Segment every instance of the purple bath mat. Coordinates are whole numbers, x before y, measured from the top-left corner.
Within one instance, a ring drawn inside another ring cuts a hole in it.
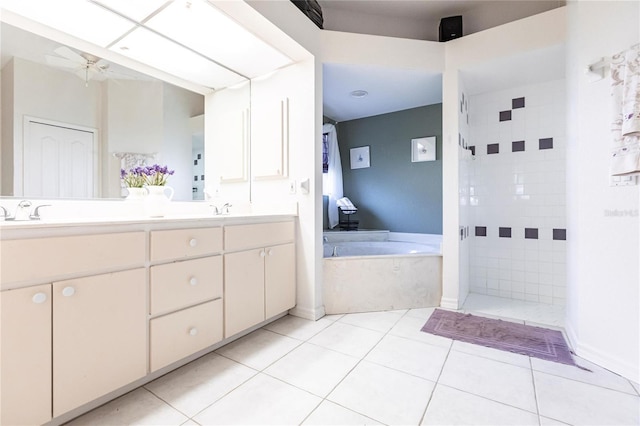
[[[572,365],[576,365],[569,349],[560,331],[526,325],[444,310],[436,309],[422,328],[421,331],[465,342],[516,353],[551,361]]]

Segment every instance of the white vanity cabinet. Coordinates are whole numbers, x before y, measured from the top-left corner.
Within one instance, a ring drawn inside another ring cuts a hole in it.
[[[5,240],[0,242],[3,289],[15,287],[1,292],[1,342],[0,363],[2,367],[0,424],[40,424],[144,376],[146,372],[146,305],[144,260],[145,256],[145,232],[122,233]],[[68,276],[77,276],[72,279],[60,279]]]
[[[0,425],[38,425],[48,421],[52,418],[51,395],[51,379],[52,375],[51,354],[51,285],[47,284],[0,293],[0,334],[1,338],[0,375],[2,381],[0,396]]]
[[[290,221],[273,223],[230,226],[225,228],[225,248],[224,271],[225,337],[230,337],[267,319],[286,311],[295,305],[295,266],[294,223]]]
[[[53,416],[58,416],[147,375],[147,370],[145,269],[139,268],[131,270],[61,281],[53,283]]]
[[[150,260],[165,262],[150,266],[150,370],[155,371],[221,341],[223,336],[222,300],[223,294],[222,227],[150,231]]]

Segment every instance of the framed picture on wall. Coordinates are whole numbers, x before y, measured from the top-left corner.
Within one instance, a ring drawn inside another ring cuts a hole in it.
[[[370,167],[370,146],[359,147],[350,149],[350,161],[351,169],[355,169],[366,168]]]
[[[436,136],[429,137],[415,138],[411,140],[411,161],[413,162],[436,161]]]

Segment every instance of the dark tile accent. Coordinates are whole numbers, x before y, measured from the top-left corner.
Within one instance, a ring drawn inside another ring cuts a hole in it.
[[[469,146],[468,149],[470,150],[472,155],[475,155],[475,146]]]
[[[201,181],[204,181],[205,179],[204,175],[201,175],[200,178]]]
[[[538,239],[538,228],[525,228],[525,239]]]
[[[464,229],[462,226],[460,229],[460,240],[462,241],[464,238]]]
[[[475,229],[475,236],[479,236],[486,237],[487,233],[486,232],[487,228],[483,226],[476,226]]]
[[[202,158],[202,154],[197,154],[197,159],[201,159]]]
[[[512,109],[524,108],[525,106],[525,98],[523,97],[519,98],[512,99]]]
[[[506,238],[511,238],[511,228],[509,227],[499,227],[499,237]]]
[[[512,144],[512,152],[521,152],[525,151],[525,141],[513,141]]]
[[[462,136],[459,132],[459,136],[458,140],[459,146],[462,146]]]
[[[499,112],[499,120],[500,122],[505,121],[510,121],[512,118],[512,111],[510,110],[506,110],[508,111],[503,111]]]
[[[487,154],[495,154],[499,153],[499,144],[497,143],[493,144],[488,144],[487,147]]]
[[[553,229],[553,240],[566,240],[566,229]]]
[[[543,138],[539,139],[539,148],[540,150],[547,149],[552,149],[553,147],[553,138]]]
[[[196,176],[198,175],[194,176],[194,181],[198,181],[198,176]]]
[[[194,165],[197,165],[198,164],[198,160],[194,160]]]

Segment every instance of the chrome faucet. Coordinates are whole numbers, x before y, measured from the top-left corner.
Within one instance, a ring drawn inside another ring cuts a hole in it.
[[[4,216],[4,220],[9,221],[16,221],[41,220],[39,208],[43,207],[47,207],[52,205],[38,205],[31,212],[32,203],[27,200],[23,200],[19,202],[16,208],[15,214],[13,216],[9,216],[8,211],[4,207],[0,206],[3,211]]]
[[[327,236],[323,236],[323,241],[324,243],[328,243],[328,238]]]
[[[45,205],[40,205],[36,206],[32,213],[29,215],[29,219],[32,220],[39,220],[41,219],[39,211],[41,207],[49,207],[52,205],[43,204]]]
[[[214,214],[217,215],[226,215],[230,213],[229,208],[233,205],[229,203],[225,203],[222,207],[218,208],[218,206],[214,205],[211,206],[214,208]]]
[[[0,206],[0,209],[2,209],[2,216],[0,216],[3,219],[7,219],[9,216],[9,214],[6,208],[2,206]]]
[[[338,246],[334,246],[332,254],[332,257],[338,257],[338,250],[337,252]]]
[[[27,200],[23,200],[19,202],[12,220],[18,221],[29,220],[30,212],[30,208],[33,204],[29,201]]]

